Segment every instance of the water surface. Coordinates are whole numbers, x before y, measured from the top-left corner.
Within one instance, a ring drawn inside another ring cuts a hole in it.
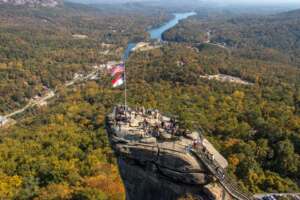
[[[166,31],[172,28],[178,24],[180,20],[182,20],[194,15],[196,15],[196,13],[194,12],[191,12],[187,13],[176,13],[174,14],[174,18],[165,24],[157,28],[152,29],[148,31],[150,35],[150,38],[153,39],[162,40],[162,34]]]
[[[194,12],[189,12],[187,13],[176,13],[174,14],[174,18],[163,25],[157,28],[150,29],[148,32],[150,34],[150,38],[153,40],[157,40],[162,41],[162,36],[164,32],[172,28],[178,24],[180,20],[182,20],[194,15],[196,15],[196,13]],[[123,59],[126,60],[127,60],[130,54],[131,50],[135,47],[137,43],[129,43],[124,53]]]

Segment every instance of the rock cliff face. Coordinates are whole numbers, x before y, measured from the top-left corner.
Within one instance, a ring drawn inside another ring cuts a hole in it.
[[[55,7],[62,4],[63,2],[63,0],[0,0],[0,5],[2,4],[18,6],[25,6],[36,7]]]
[[[200,200],[205,200],[212,199],[219,200],[232,199],[220,185],[214,181],[214,178],[204,166],[193,157],[179,151],[175,151],[159,147],[159,145],[143,144],[142,143],[133,145],[125,144],[115,144],[114,148],[118,158],[118,162],[122,178],[126,187],[127,197],[128,200],[174,200],[179,199],[189,194]]]
[[[107,129],[111,145],[115,152],[118,159],[119,169],[126,188],[127,195],[127,200],[171,200],[184,199],[184,197],[190,195],[199,200],[231,200],[232,198],[220,184],[220,175],[216,177],[216,173],[208,163],[219,163],[217,169],[221,170],[227,167],[228,163],[213,147],[210,143],[197,132],[189,132],[186,134],[177,127],[175,120],[162,116],[157,112],[143,111],[125,111],[125,107],[117,107],[112,114],[107,117]],[[201,150],[207,152],[201,156],[195,156],[195,149]]]

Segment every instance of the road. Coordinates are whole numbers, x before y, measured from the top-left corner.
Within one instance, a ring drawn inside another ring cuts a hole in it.
[[[20,109],[8,114],[4,116],[3,117],[7,119],[11,118],[15,116],[24,112],[30,108],[32,108],[45,102],[46,102],[56,96],[56,90],[49,90],[45,95],[38,99],[30,99],[30,100],[27,105]],[[73,85],[77,82],[90,80],[95,79],[96,76],[98,75],[99,69],[95,69],[97,70],[94,70],[90,73],[85,76],[80,76],[76,77],[71,81],[68,82],[63,85],[66,87],[68,87]]]
[[[7,117],[7,119],[12,117],[18,114],[22,113],[28,109],[35,106],[47,101],[48,100],[54,97],[55,95],[54,91],[50,90],[50,91],[46,93],[43,97],[37,100],[35,100],[31,99],[27,105],[21,109],[20,109],[9,114],[4,116],[6,119]]]
[[[228,50],[230,49],[224,45],[223,45],[219,43],[214,43],[208,42],[210,43],[205,43],[213,46],[215,46]]]
[[[296,200],[300,200],[300,193],[272,193],[260,194],[256,194],[252,196],[251,194],[243,192],[235,182],[229,177],[224,169],[222,169],[217,162],[215,162],[208,158],[208,156],[202,151],[198,149],[192,149],[191,152],[205,164],[205,165],[219,181],[221,185],[225,188],[228,193],[232,195],[235,199],[242,200],[252,200],[256,199],[257,200],[261,200],[265,197],[269,197],[269,200],[271,196],[275,199],[280,196],[281,197],[292,197]]]
[[[267,197],[272,196],[276,198],[276,196],[279,197],[277,196],[284,197],[292,197],[296,200],[300,200],[300,193],[268,193],[266,194],[256,194],[253,196],[257,199],[263,199],[263,197]]]
[[[212,43],[211,40],[211,31],[207,31],[207,38],[205,42],[204,40],[204,44],[209,44],[210,45],[219,47],[224,49],[229,50],[229,48],[224,45],[220,43]]]

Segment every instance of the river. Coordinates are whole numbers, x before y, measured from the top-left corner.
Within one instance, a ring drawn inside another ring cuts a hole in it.
[[[178,24],[180,20],[182,20],[194,15],[196,15],[196,13],[194,12],[189,12],[185,13],[174,13],[174,18],[163,25],[157,28],[150,29],[148,32],[150,34],[150,38],[153,40],[163,41],[162,40],[162,34],[166,31],[172,28]],[[131,51],[137,44],[138,43],[128,43],[127,47],[124,54],[124,59],[127,60],[129,56]]]

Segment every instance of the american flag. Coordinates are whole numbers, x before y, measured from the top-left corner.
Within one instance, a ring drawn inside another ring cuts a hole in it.
[[[112,84],[114,88],[120,86],[124,84],[124,76],[121,74],[119,74],[116,78],[112,80]]]
[[[120,74],[124,72],[125,70],[125,65],[124,64],[120,64],[112,68],[111,72],[111,76],[117,76],[115,75]]]

